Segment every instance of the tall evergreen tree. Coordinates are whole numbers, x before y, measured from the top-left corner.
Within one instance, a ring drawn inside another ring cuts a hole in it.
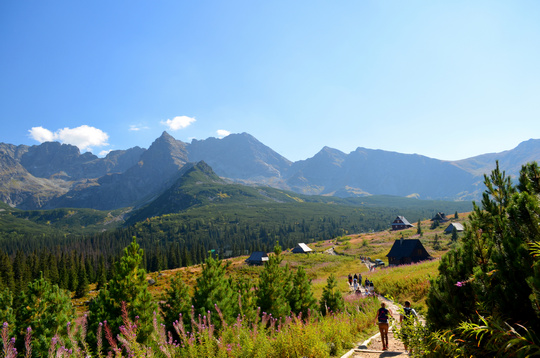
[[[453,228],[451,236],[451,240],[453,243],[457,242],[458,238],[458,233],[456,227],[453,227]]]
[[[170,279],[169,287],[166,291],[163,303],[160,303],[161,310],[167,331],[171,332],[176,335],[173,323],[178,320],[182,319],[184,326],[190,327],[191,313],[191,299],[189,293],[189,288],[183,280],[179,272]]]
[[[7,288],[3,288],[0,292],[0,322],[4,323],[5,322],[9,323],[10,333],[12,336],[16,322],[15,316],[15,312],[13,306],[13,293]]]
[[[106,320],[115,335],[119,332],[119,327],[123,324],[122,319],[122,302],[125,302],[129,317],[133,322],[137,322],[137,339],[142,342],[146,341],[153,330],[153,314],[157,311],[158,307],[148,290],[148,284],[146,278],[146,271],[141,268],[143,255],[143,251],[136,242],[134,237],[132,243],[124,249],[124,254],[116,264],[115,276],[110,280],[105,288],[101,289],[98,295],[92,302],[90,306],[89,325],[89,341],[96,340],[92,334],[97,331],[98,324]]]
[[[332,273],[327,280],[327,285],[324,287],[322,296],[319,304],[321,313],[324,315],[328,314],[330,312],[337,312],[343,310],[344,306],[344,301],[340,291],[337,288],[337,281],[334,275]]]
[[[482,207],[475,205],[468,224],[459,244],[442,258],[437,279],[432,282],[427,301],[428,309],[427,319],[436,329],[457,327],[461,322],[478,320],[478,313],[485,317],[501,316],[511,324],[519,324],[538,332],[540,328],[538,309],[540,304],[534,293],[540,289],[534,278],[538,274],[534,269],[536,262],[530,251],[530,246],[540,242],[540,171],[535,163],[524,166],[521,171],[520,181],[517,188],[512,186],[510,178],[501,172],[498,164],[490,176],[485,176],[486,191],[483,195]]]
[[[288,266],[284,267],[279,266],[283,259],[281,256],[281,248],[278,243],[274,248],[274,253],[265,264],[259,278],[259,287],[257,291],[257,303],[261,310],[261,312],[265,312],[271,314],[275,317],[283,317],[288,316],[291,312],[291,308],[289,302],[289,294],[292,284]]]
[[[46,280],[42,277],[28,284],[27,290],[21,294],[20,304],[16,308],[16,333],[18,350],[22,351],[25,336],[28,327],[32,327],[32,343],[33,353],[40,357],[46,357],[52,339],[56,334],[63,335],[67,333],[67,323],[73,320],[75,311],[71,303],[71,298],[69,292],[61,289],[56,285],[52,285]]]
[[[85,297],[89,290],[89,281],[86,272],[86,267],[83,262],[80,266],[80,268],[78,274],[77,286],[75,292],[75,297],[80,298]]]
[[[13,291],[15,287],[15,281],[13,268],[12,263],[10,258],[7,254],[0,250],[0,280],[5,288],[7,288],[11,291]]]
[[[235,314],[238,310],[237,296],[233,290],[232,281],[226,277],[226,266],[219,260],[214,259],[210,254],[203,265],[201,274],[197,279],[194,293],[192,303],[195,310],[195,314],[206,315],[210,312],[212,319],[212,323],[219,328],[221,323],[219,320],[219,316],[215,306],[217,306],[221,312],[226,323],[232,323],[235,318]]]
[[[303,317],[307,317],[308,311],[313,310],[317,308],[317,301],[313,295],[311,288],[311,283],[307,276],[305,269],[301,266],[299,266],[293,278],[293,284],[289,296],[289,303],[292,311],[297,315],[301,313]]]
[[[249,322],[254,322],[257,317],[257,297],[255,293],[254,286],[252,280],[244,276],[242,276],[237,278],[234,282],[234,288],[235,292],[238,296],[238,313],[245,320]]]
[[[29,268],[27,264],[26,258],[22,251],[17,251],[13,263],[13,267],[15,283],[15,293],[16,295],[21,292],[25,290],[27,286],[31,279],[31,273]]]
[[[97,273],[96,274],[97,289],[99,290],[105,287],[105,286],[107,282],[107,270],[105,265],[105,261],[102,255],[99,260]]]

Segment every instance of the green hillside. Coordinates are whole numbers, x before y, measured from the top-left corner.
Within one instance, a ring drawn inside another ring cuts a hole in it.
[[[127,210],[105,211],[101,211],[90,209],[80,209],[82,208],[25,211],[9,207],[7,204],[0,202],[0,234],[11,234],[15,233],[23,235],[36,235],[85,234],[113,229],[124,223],[123,216]]]

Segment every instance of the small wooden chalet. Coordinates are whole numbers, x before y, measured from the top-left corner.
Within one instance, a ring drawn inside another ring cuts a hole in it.
[[[414,263],[426,260],[431,259],[431,257],[426,250],[419,239],[405,239],[401,238],[401,239],[395,241],[390,251],[386,256],[388,257],[389,265],[400,265]]]
[[[445,213],[439,212],[431,219],[431,221],[446,222],[449,220],[446,216]]]
[[[464,228],[462,224],[460,223],[452,223],[448,225],[448,226],[444,231],[445,234],[451,234],[455,228],[457,232],[461,232],[464,231]]]
[[[292,253],[309,253],[313,251],[312,249],[308,247],[305,243],[299,243],[292,251]]]
[[[267,253],[259,251],[256,251],[251,254],[249,258],[244,261],[250,265],[262,265],[269,260]]]
[[[397,216],[395,220],[392,223],[392,230],[401,230],[413,227],[415,226],[410,223],[409,223],[407,219],[403,216]]]

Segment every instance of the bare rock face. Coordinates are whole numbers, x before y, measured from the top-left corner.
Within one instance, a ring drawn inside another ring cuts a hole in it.
[[[204,161],[222,178],[246,184],[265,185],[300,193],[348,197],[371,195],[390,195],[416,197],[422,199],[474,200],[481,197],[483,174],[491,171],[498,159],[501,169],[515,177],[524,163],[540,160],[540,140],[532,139],[507,152],[487,154],[458,161],[443,161],[423,156],[360,148],[348,154],[326,146],[313,157],[292,163],[247,133],[233,134],[221,139],[211,138],[184,143],[164,132],[147,150],[139,147],[111,152],[103,159],[89,153],[81,154],[77,147],[71,145],[49,142],[34,146],[16,145],[0,143],[0,200],[12,206],[27,210],[66,207],[81,207],[105,210],[142,205],[155,199],[175,183],[186,164]]]
[[[165,131],[148,149],[141,154],[136,163],[123,172],[119,173],[108,173],[91,182],[75,187],[66,194],[52,200],[44,207],[48,208],[61,207],[88,207],[103,210],[132,206],[149,199],[165,189],[177,178],[179,171],[187,162],[187,155],[184,143],[176,140]]]
[[[209,138],[205,140],[193,140],[187,147],[189,154],[189,161],[194,162],[205,161],[218,175],[236,180],[240,180],[260,182],[270,178],[277,179],[281,178],[291,165],[291,162],[260,142],[252,136],[246,133],[232,134],[222,139],[213,138]]]

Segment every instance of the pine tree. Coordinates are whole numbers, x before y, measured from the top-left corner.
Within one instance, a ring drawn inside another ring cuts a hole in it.
[[[212,322],[217,328],[222,327],[216,307],[220,310],[226,323],[231,324],[236,317],[238,310],[237,296],[233,290],[232,283],[226,276],[226,266],[219,260],[214,259],[210,254],[207,259],[202,265],[202,270],[201,274],[197,279],[192,302],[196,315],[207,316],[210,311]]]
[[[29,268],[25,257],[22,251],[17,251],[13,263],[13,268],[15,283],[15,288],[14,292],[16,296],[26,288],[31,279],[31,273]]]
[[[257,297],[255,293],[253,281],[245,276],[241,276],[235,280],[234,284],[234,288],[235,292],[238,296],[238,300],[239,304],[238,309],[238,314],[245,320],[249,322],[254,322],[257,318]]]
[[[15,281],[13,268],[12,263],[10,258],[7,254],[0,250],[0,280],[5,288],[7,288],[11,291],[13,291],[15,287]]]
[[[13,293],[7,288],[3,288],[5,289],[0,290],[0,322],[8,322],[10,330],[10,335],[14,334],[13,333],[16,322],[15,316],[15,312],[13,308]]]
[[[293,283],[292,288],[289,295],[289,303],[292,311],[297,315],[301,313],[303,317],[307,317],[308,311],[313,310],[317,308],[317,301],[313,295],[311,288],[311,283],[307,276],[306,272],[302,266],[299,266],[293,279]]]
[[[453,243],[457,242],[458,238],[458,233],[456,227],[453,227],[453,228],[451,236],[451,240]]]
[[[132,243],[124,249],[124,254],[121,258],[115,265],[115,275],[108,283],[105,288],[101,289],[98,295],[90,304],[89,327],[89,341],[91,342],[96,339],[93,335],[97,330],[99,323],[106,320],[115,336],[119,331],[119,327],[123,324],[122,319],[122,302],[125,302],[127,311],[130,319],[137,324],[137,339],[141,342],[145,342],[153,330],[153,318],[154,312],[157,312],[158,307],[148,290],[148,284],[146,280],[146,271],[141,268],[143,255],[143,251],[136,242],[134,237]]]
[[[163,303],[160,303],[161,310],[166,328],[170,332],[176,335],[173,323],[181,318],[185,327],[190,327],[191,313],[191,299],[189,295],[189,288],[183,281],[180,273],[179,272],[171,278],[169,287],[166,291]]]
[[[534,294],[540,290],[540,280],[535,282],[537,262],[529,250],[530,245],[540,242],[539,220],[540,206],[540,171],[536,163],[523,166],[517,188],[512,186],[510,178],[501,172],[498,163],[490,176],[485,176],[486,191],[483,195],[481,207],[474,204],[474,209],[470,216],[470,222],[458,244],[442,258],[439,268],[439,276],[432,283],[426,302],[428,306],[427,318],[435,329],[453,328],[465,321],[473,322],[478,319],[478,313],[485,317],[503,314],[509,324],[519,324],[535,331],[540,329],[539,301]]]
[[[98,269],[98,270],[96,274],[97,289],[99,290],[105,287],[105,286],[107,282],[107,270],[105,265],[105,261],[102,255],[99,260]]]
[[[89,283],[88,278],[86,272],[86,266],[83,264],[81,264],[80,267],[78,274],[78,284],[75,291],[75,297],[80,298],[85,297],[89,290]]]
[[[417,234],[421,236],[423,236],[423,234],[421,226],[421,221],[419,218],[417,225]]]
[[[259,287],[257,291],[257,304],[260,308],[262,313],[272,314],[275,317],[284,317],[289,315],[291,311],[288,298],[292,283],[290,277],[288,267],[279,267],[282,261],[280,244],[276,244],[274,251],[274,255],[269,257],[269,260],[265,263],[264,268],[259,277]]]
[[[75,311],[71,303],[71,298],[69,292],[61,289],[56,285],[52,285],[42,277],[29,283],[26,291],[21,294],[21,299],[20,303],[16,308],[16,331],[18,350],[22,352],[26,331],[28,327],[32,327],[32,341],[33,353],[39,356],[46,357],[50,345],[51,339],[57,334],[62,335],[66,335],[67,324],[73,320]]]
[[[435,250],[439,250],[441,249],[441,245],[440,243],[438,234],[435,234],[433,244],[433,249]]]
[[[344,309],[344,303],[343,298],[341,294],[337,288],[337,281],[334,275],[332,273],[327,280],[327,285],[324,287],[322,296],[319,304],[321,313],[324,315],[328,314],[330,312],[338,312]]]
[[[68,275],[69,279],[68,284],[68,288],[72,293],[76,290],[78,283],[78,266],[76,260],[73,253],[72,252],[69,256],[67,263],[68,265]]]

